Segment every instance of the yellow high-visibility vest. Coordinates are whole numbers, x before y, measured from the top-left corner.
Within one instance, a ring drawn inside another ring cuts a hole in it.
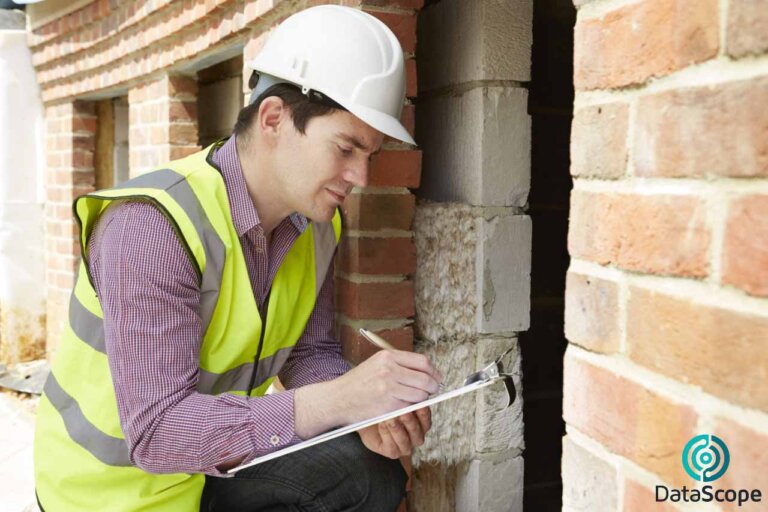
[[[241,245],[232,219],[223,177],[211,159],[220,142],[202,151],[107,190],[98,191],[78,198],[73,206],[79,225],[83,259],[70,301],[69,318],[39,404],[34,449],[36,492],[45,512],[90,511],[198,511],[204,480],[204,474],[150,474],[132,464],[120,423],[104,342],[103,312],[88,272],[87,240],[100,215],[115,200],[141,200],[153,203],[169,219],[198,273],[201,295],[200,313],[204,331],[200,352],[198,392],[208,394],[231,393],[245,395],[249,387],[261,333],[262,323],[249,278]],[[340,237],[341,221],[338,210],[330,223],[310,223],[286,255],[272,283],[264,340],[255,369],[256,377],[251,396],[263,395],[288,357],[308,322]]]

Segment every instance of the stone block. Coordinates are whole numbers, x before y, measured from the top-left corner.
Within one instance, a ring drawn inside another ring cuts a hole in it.
[[[428,7],[420,13],[418,30],[420,90],[431,90],[461,83],[482,80],[507,80],[530,81],[533,0],[477,0],[470,2],[463,0],[445,0]]]
[[[471,512],[523,512],[523,502],[524,462],[522,457],[506,458],[498,460],[471,460],[466,473],[458,478],[456,493],[456,510]]]
[[[475,452],[476,404],[477,397],[471,394],[467,394],[432,406],[432,428],[427,434],[423,445],[414,450],[412,461],[415,469],[425,465],[441,464],[448,466],[464,462],[472,458]],[[452,389],[461,385],[465,377],[477,368],[476,344],[470,342],[462,343],[433,343],[425,340],[417,339],[414,343],[414,351],[425,354],[442,374],[447,389]],[[488,390],[481,390],[476,393],[484,393]]]
[[[419,130],[416,137],[424,151],[422,184],[418,196],[437,201],[452,201],[485,206],[525,206],[530,188],[530,171],[531,121],[527,111],[527,91],[521,88],[505,87],[481,87],[456,95],[435,97],[420,103],[417,123]]]
[[[476,322],[477,330],[482,333],[516,332],[527,330],[530,324],[530,286],[532,225],[530,217],[523,215],[495,215],[490,217],[477,219],[478,244],[476,255],[476,286],[479,306],[476,310]]]
[[[508,394],[503,383],[497,383],[476,394],[476,413],[475,448],[477,453],[502,452],[521,454],[524,447],[523,422],[523,408],[519,350],[517,346],[518,342],[516,338],[491,338],[479,340],[476,347],[476,366],[478,370],[497,358],[507,349],[514,346],[514,350],[503,359],[504,371],[516,375],[513,379],[517,392],[517,397],[511,406],[507,407]]]
[[[528,329],[530,304],[531,221],[528,216],[512,215],[505,209],[473,208],[465,205],[428,203],[424,202],[418,207],[414,228],[418,259],[414,280],[417,312],[416,327],[421,336],[433,341],[450,340],[455,342],[476,339],[479,335],[517,332]]]

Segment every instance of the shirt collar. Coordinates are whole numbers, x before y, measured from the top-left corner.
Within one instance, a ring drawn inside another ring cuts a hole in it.
[[[213,156],[213,161],[220,169],[224,180],[233,221],[238,237],[242,236],[248,231],[261,225],[258,213],[249,195],[237,151],[236,142],[236,136],[232,135],[227,141],[216,150]],[[306,229],[308,222],[306,217],[298,213],[294,213],[287,217],[300,234]]]

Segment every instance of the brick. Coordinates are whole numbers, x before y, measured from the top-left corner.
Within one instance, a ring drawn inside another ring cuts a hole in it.
[[[343,357],[354,364],[359,364],[380,350],[369,341],[359,334],[358,330],[348,325],[344,324],[341,327],[340,339],[341,339]],[[412,327],[405,327],[397,329],[374,330],[374,332],[388,341],[398,350],[413,351],[413,331]]]
[[[726,228],[722,251],[723,272],[722,283],[739,287],[750,294],[763,297],[768,297],[768,247],[765,242],[768,238],[768,195],[753,195],[733,200],[730,206],[726,223]]]
[[[170,160],[175,160],[183,158],[200,150],[201,150],[200,146],[171,146],[169,152],[170,150]]]
[[[697,414],[691,407],[681,403],[674,402],[645,388],[642,384],[577,358],[569,351],[565,356],[563,409],[566,422],[605,446],[609,450],[630,460],[658,475],[665,481],[676,486],[689,483],[690,479],[680,464],[680,453],[685,444],[695,433]]]
[[[422,153],[420,150],[409,150],[407,151],[383,151],[372,158],[369,176],[368,186],[391,187],[399,187],[418,188],[420,184]]]
[[[734,57],[741,57],[751,54],[760,54],[768,51],[768,7],[764,0],[730,0],[728,7],[728,17],[726,33],[726,49],[728,54]]]
[[[403,126],[405,127],[409,134],[413,137],[415,136],[415,105],[404,105],[402,111],[400,120]]]
[[[354,283],[344,279],[336,279],[337,302],[338,311],[350,318],[357,319],[374,319],[405,318],[414,316],[413,282],[409,280],[393,283],[386,282],[364,283]]]
[[[184,95],[197,95],[198,89],[197,81],[193,78],[182,76],[167,76],[167,96],[172,98]]]
[[[198,127],[196,124],[182,123],[171,123],[168,127],[168,140],[171,144],[178,145],[195,145],[198,141]]]
[[[628,105],[620,103],[613,103],[581,108],[574,113],[570,148],[571,162],[571,175],[580,177],[617,178],[625,174],[627,159],[627,146],[626,142],[628,125]]]
[[[563,486],[563,510],[600,511],[616,510],[618,501],[617,493],[618,483],[617,471],[614,465],[600,458],[572,440],[570,436],[564,436],[563,441],[562,468]]]
[[[412,239],[404,237],[388,238],[355,238],[344,237],[339,252],[341,269],[346,273],[357,273],[375,275],[389,274],[404,275],[412,275],[416,268],[416,248]]]
[[[634,162],[637,175],[644,176],[683,177],[691,176],[700,177],[712,175],[737,177],[768,176],[768,138],[764,136],[768,128],[768,110],[753,107],[768,103],[768,77],[703,87],[680,89],[643,97],[639,100],[634,142]]]
[[[730,418],[718,418],[713,434],[721,438],[728,448],[731,458],[728,469],[721,479],[717,481],[719,487],[741,489],[761,489],[763,496],[763,502],[765,502],[768,489],[768,474],[765,470],[768,465],[768,434],[753,429],[736,423]],[[742,506],[738,510],[755,511],[765,510],[765,503]]]
[[[624,512],[646,512],[650,511],[657,512],[678,512],[678,509],[668,502],[657,502],[655,498],[655,489],[651,489],[631,479],[626,479],[624,487]],[[688,488],[693,487],[687,483]],[[680,452],[683,450],[681,446]]]
[[[629,357],[638,363],[676,379],[701,387],[707,392],[730,401],[768,411],[768,391],[765,387],[765,377],[768,373],[768,351],[760,349],[768,339],[768,317],[757,316],[729,309],[700,304],[691,299],[676,297],[637,287],[631,287],[627,308],[627,340]]]
[[[716,56],[719,48],[718,13],[718,0],[644,0],[619,7],[598,18],[579,18],[576,23],[574,37],[574,82],[577,89],[590,89],[613,88],[642,83],[650,78],[666,75],[695,63],[702,62]]]
[[[575,343],[595,352],[614,353],[619,350],[620,335],[618,318],[619,294],[618,283],[593,276],[568,271],[566,278],[565,315],[565,335],[570,342]]]
[[[415,59],[409,59],[405,61],[406,81],[406,97],[410,98],[414,98],[418,95],[417,80],[417,68]]]
[[[416,18],[415,14],[403,14],[374,11],[370,11],[369,13],[380,20],[389,27],[398,39],[404,52],[407,53],[414,53],[416,49]]]
[[[407,9],[413,9],[417,10],[422,8],[424,4],[424,0],[363,0],[362,4],[365,9],[366,6],[381,7],[397,7]]]
[[[178,121],[196,123],[197,121],[197,102],[182,102],[172,101],[169,106],[168,115],[168,120],[171,122],[176,122]]]
[[[410,230],[415,211],[415,196],[411,194],[362,194],[356,193],[348,196],[342,207],[345,227],[349,229],[368,230],[393,229]]]
[[[706,222],[707,206],[703,200],[695,196],[685,195],[606,194],[580,191],[573,191],[571,199],[571,218],[568,236],[568,248],[572,256],[586,259],[602,264],[614,264],[625,269],[654,274],[694,277],[703,277],[709,274],[708,254],[711,234]]]

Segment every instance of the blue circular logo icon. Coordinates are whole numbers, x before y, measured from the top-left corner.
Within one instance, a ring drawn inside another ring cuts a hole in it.
[[[730,459],[730,455],[727,446],[721,439],[716,436],[708,434],[703,434],[693,437],[686,445],[682,454],[682,464],[687,473],[694,479],[701,482],[710,482],[718,479],[725,473],[729,465]]]

